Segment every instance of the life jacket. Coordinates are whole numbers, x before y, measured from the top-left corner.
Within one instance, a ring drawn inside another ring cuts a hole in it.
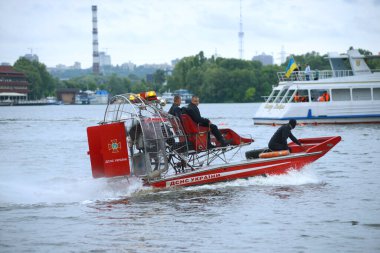
[[[326,91],[323,95],[324,99],[324,101],[329,101],[330,99],[329,95]]]
[[[325,97],[323,95],[318,98],[318,102],[325,102]]]
[[[300,102],[300,98],[299,95],[295,95],[294,98],[294,102]]]

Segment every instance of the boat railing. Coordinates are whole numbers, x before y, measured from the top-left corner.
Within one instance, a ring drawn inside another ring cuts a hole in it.
[[[336,77],[341,77],[352,76],[353,74],[352,70],[324,70],[322,71],[316,70],[310,72],[309,80],[313,80],[326,79]],[[307,79],[306,75],[304,71],[293,71],[289,77],[286,77],[286,72],[278,72],[277,75],[280,82],[297,81],[307,81]]]

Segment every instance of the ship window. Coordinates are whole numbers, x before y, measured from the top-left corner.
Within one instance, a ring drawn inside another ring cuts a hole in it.
[[[350,91],[349,89],[332,89],[332,100],[335,101],[349,101],[351,100]]]
[[[376,100],[380,100],[380,88],[373,88],[373,99]]]
[[[353,100],[371,100],[371,92],[370,88],[355,88],[351,90],[353,91],[352,92]]]
[[[307,102],[309,101],[308,90],[297,90],[293,97],[292,103],[293,102]]]
[[[323,95],[327,93],[329,95],[330,95],[329,91],[326,89],[312,89],[311,91],[310,89],[311,101],[314,102],[320,102],[322,97],[323,97]],[[330,98],[326,98],[329,102]],[[326,101],[326,100],[322,100],[325,101]]]

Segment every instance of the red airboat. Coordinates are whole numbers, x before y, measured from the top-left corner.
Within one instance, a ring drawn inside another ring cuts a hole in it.
[[[225,139],[233,140],[229,146],[222,147],[211,133],[209,128],[196,125],[188,115],[183,114],[180,119],[169,114],[162,109],[163,105],[157,98],[154,92],[135,94],[129,93],[112,97],[107,107],[103,121],[97,126],[88,127],[87,132],[93,178],[106,177],[129,176],[139,177],[144,180],[145,184],[154,187],[191,186],[251,177],[283,174],[291,170],[298,170],[323,156],[341,140],[340,136],[299,139],[303,147],[290,143],[291,152],[284,155],[280,153],[268,153],[268,149],[253,150],[246,152],[246,159],[236,161],[237,157],[243,147],[251,144],[254,140],[249,136],[242,136],[230,129],[220,129]],[[216,147],[208,150],[207,145],[209,136]]]

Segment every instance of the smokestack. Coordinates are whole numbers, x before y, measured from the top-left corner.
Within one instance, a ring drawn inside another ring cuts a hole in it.
[[[93,43],[93,74],[97,75],[100,73],[99,68],[99,61],[98,42],[98,38],[97,19],[97,7],[98,6],[94,5],[92,7],[92,23],[93,27],[92,31],[93,39],[92,45]]]

